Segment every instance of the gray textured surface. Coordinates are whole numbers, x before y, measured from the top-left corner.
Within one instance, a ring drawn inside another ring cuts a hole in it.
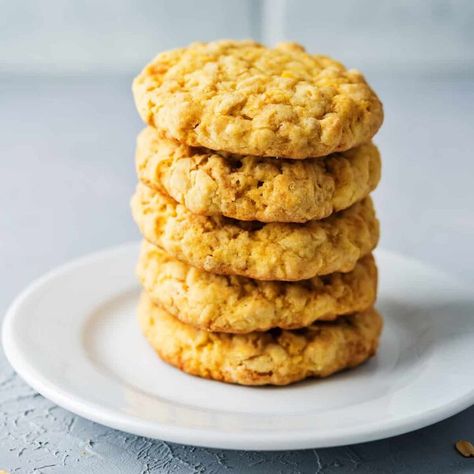
[[[6,79],[0,82],[0,308],[1,314],[21,287],[47,270],[74,257],[111,245],[137,238],[138,234],[129,216],[128,200],[134,186],[133,156],[134,138],[140,127],[129,93],[130,77],[97,79]],[[23,473],[45,473],[250,472],[340,473],[351,472],[408,472],[419,473],[474,472],[474,459],[464,459],[455,452],[452,444],[459,438],[474,440],[474,407],[441,423],[414,433],[386,440],[349,447],[292,452],[266,453],[220,451],[180,446],[141,438],[114,431],[75,416],[55,406],[36,394],[17,377],[0,353],[0,468]],[[474,90],[472,79],[446,76],[439,78],[399,76],[370,78],[386,104],[387,122],[377,139],[384,156],[384,180],[375,196],[383,226],[382,246],[416,257],[461,276],[466,281],[474,283],[474,201],[472,145]]]

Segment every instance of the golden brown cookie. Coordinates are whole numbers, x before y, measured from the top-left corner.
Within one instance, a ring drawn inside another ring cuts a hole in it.
[[[383,111],[381,103],[360,72],[346,69],[343,65],[325,56],[308,54],[303,47],[294,43],[282,43],[273,48],[267,48],[253,41],[238,41],[225,40],[206,43],[194,43],[187,47],[161,53],[138,75],[133,84],[133,93],[138,110],[143,120],[167,136],[191,146],[199,146],[238,154],[294,158],[318,157],[349,149],[370,140],[383,122]]]
[[[193,213],[210,216],[222,215],[241,220],[255,220],[265,222],[305,222],[309,220],[325,218],[334,212],[344,209],[367,196],[376,186],[380,180],[381,162],[377,148],[371,142],[341,153],[336,153],[327,157],[300,161],[248,156],[241,156],[215,152],[202,148],[194,148],[159,136],[153,128],[149,127],[141,132],[137,140],[136,166],[139,179],[150,187],[163,191],[185,206]]]
[[[340,316],[365,310],[373,306],[376,297],[377,283],[377,271],[373,257],[369,254],[358,261],[354,269],[347,273],[333,273],[329,275],[296,282],[260,281],[238,276],[224,276],[205,272],[171,257],[158,247],[144,241],[142,245],[137,271],[140,280],[150,298],[184,323],[215,332],[246,333],[257,331],[263,331],[276,327],[291,329],[307,326],[318,320],[333,320]]]
[[[278,280],[289,281],[306,279],[335,272],[347,272],[353,269],[359,259],[370,252],[378,242],[379,229],[371,199],[367,198],[345,210],[318,221],[310,221],[304,224],[243,222],[223,217],[210,217],[195,215],[172,199],[141,184],[137,188],[131,204],[133,216],[145,238],[163,249],[169,254],[192,265],[213,273],[240,275],[261,280]]]
[[[227,382],[248,385],[284,385],[311,377],[324,377],[341,370],[357,366],[376,353],[383,321],[374,309],[341,318],[334,322],[317,322],[307,328],[292,331],[288,330],[275,329],[268,332],[256,332],[243,335],[208,332],[183,323],[169,314],[163,309],[153,304],[147,296],[143,293],[138,312],[140,325],[145,336],[153,348],[163,360],[190,374]]]

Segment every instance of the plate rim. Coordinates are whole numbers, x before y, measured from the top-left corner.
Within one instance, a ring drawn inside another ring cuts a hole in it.
[[[348,427],[336,430],[329,438],[326,432],[323,439],[315,430],[306,430],[292,431],[291,436],[282,430],[246,433],[227,431],[223,434],[209,428],[184,427],[147,421],[132,415],[120,413],[77,395],[51,382],[28,362],[28,358],[16,344],[13,335],[15,314],[20,310],[25,301],[41,287],[62,274],[72,271],[79,267],[116,254],[138,251],[139,242],[128,242],[123,244],[103,249],[72,260],[52,269],[29,284],[14,300],[7,309],[2,325],[2,347],[8,361],[20,377],[29,385],[43,396],[59,406],[77,415],[102,425],[137,435],[178,443],[204,447],[228,449],[269,450],[281,450],[331,447],[372,441],[407,433],[441,421],[462,411],[474,403],[474,384],[469,392],[445,405],[398,420],[392,420],[381,425],[375,422],[369,423],[355,433]],[[410,263],[420,265],[459,284],[461,290],[468,289],[466,285],[455,276],[422,261],[396,252],[378,249],[376,253],[392,256]]]

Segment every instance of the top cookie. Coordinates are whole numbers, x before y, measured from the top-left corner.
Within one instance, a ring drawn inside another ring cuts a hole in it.
[[[252,41],[236,41],[225,40],[207,43],[194,43],[187,47],[161,53],[138,75],[133,84],[133,91],[138,110],[143,120],[167,136],[191,146],[202,146],[210,149],[240,154],[282,157],[298,159],[324,156],[336,151],[343,151],[368,141],[377,131],[383,120],[382,104],[358,71],[345,69],[341,64],[325,56],[308,54],[302,46],[292,43],[282,43],[271,49]]]

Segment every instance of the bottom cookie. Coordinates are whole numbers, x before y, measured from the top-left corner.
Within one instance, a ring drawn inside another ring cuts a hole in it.
[[[209,332],[184,324],[163,309],[153,304],[145,292],[141,297],[138,310],[139,321],[143,332],[150,344],[162,359],[188,373],[202,377],[233,383],[247,385],[284,385],[299,381],[309,377],[324,377],[347,368],[355,367],[374,355],[377,349],[382,326],[382,319],[374,308],[346,317],[342,317],[333,322],[318,322],[306,328],[295,330],[274,329],[263,333],[258,332],[241,335]]]

